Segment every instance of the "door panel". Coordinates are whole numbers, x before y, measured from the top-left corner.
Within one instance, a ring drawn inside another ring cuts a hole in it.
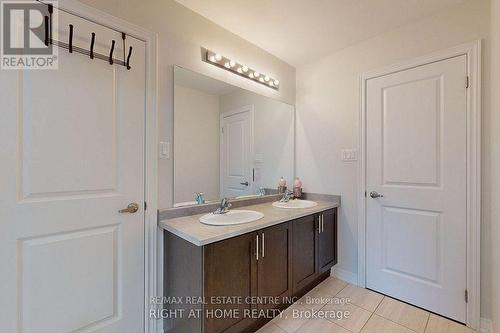
[[[222,130],[221,139],[221,197],[235,197],[244,195],[253,194],[253,179],[252,175],[253,157],[253,105],[236,110],[227,112],[221,115],[221,126]]]
[[[144,315],[144,213],[142,207],[136,214],[119,214],[118,210],[133,202],[144,203],[144,124],[145,100],[145,43],[128,36],[126,43],[134,48],[130,69],[59,49],[59,70],[3,71],[0,77],[3,122],[0,131],[0,181],[3,189],[0,194],[0,260],[3,269],[0,278],[0,332],[64,332],[84,330],[95,332],[143,332]],[[108,53],[111,40],[121,41],[121,34],[67,13],[59,12],[59,27],[65,31],[69,22],[75,25],[75,43],[89,45],[91,32],[97,35],[96,52]],[[124,52],[117,42],[116,56]]]
[[[261,246],[260,250],[261,256],[258,261],[258,295],[262,297],[279,297],[281,301],[286,301],[286,299],[291,293],[292,289],[291,272],[291,248],[292,236],[290,223],[283,223],[276,226],[265,229],[260,233]],[[262,308],[278,308],[277,304],[262,304]]]
[[[337,262],[337,221],[336,210],[330,210],[320,213],[321,218],[321,231],[319,234],[318,249],[319,257],[318,262],[319,266],[318,270],[320,274],[330,270]]]
[[[466,283],[466,88],[465,84],[467,59],[465,55],[367,80],[367,194],[374,190],[384,196],[379,198],[367,197],[367,287],[462,322],[466,319],[466,304],[464,298]]]
[[[317,215],[311,215],[299,219],[293,222],[293,273],[293,293],[297,294],[315,280],[317,276],[318,263],[317,246]]]

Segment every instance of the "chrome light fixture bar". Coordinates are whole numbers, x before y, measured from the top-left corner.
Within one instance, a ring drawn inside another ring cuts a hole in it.
[[[273,89],[279,90],[280,81],[265,74],[261,73],[246,66],[210,50],[202,48],[203,56],[203,60],[206,62],[224,69],[229,71],[233,73],[244,77]]]

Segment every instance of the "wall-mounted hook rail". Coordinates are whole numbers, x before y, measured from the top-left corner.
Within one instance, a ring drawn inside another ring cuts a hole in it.
[[[111,65],[115,64],[124,66],[129,70],[131,69],[130,62],[132,47],[129,47],[128,55],[125,59],[126,44],[125,46],[126,33],[122,33],[123,45],[123,59],[119,59],[113,58],[113,56],[115,45],[115,40],[112,40],[111,48],[109,55],[105,55],[95,52],[94,51],[96,37],[96,33],[92,32],[90,46],[89,50],[80,47],[73,44],[74,34],[75,27],[69,23],[69,34],[68,43],[52,39],[52,15],[54,8],[53,6],[49,4],[48,9],[49,15],[44,17],[45,39],[44,41],[46,46],[53,45],[66,49],[71,53],[74,52],[89,56],[92,60],[94,58],[106,61]]]

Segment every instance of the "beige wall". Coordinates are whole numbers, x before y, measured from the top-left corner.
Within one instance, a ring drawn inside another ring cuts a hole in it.
[[[489,0],[472,0],[445,12],[441,12],[432,17],[410,24],[337,52],[311,64],[299,67],[297,71],[297,175],[303,178],[305,191],[342,194],[342,206],[340,210],[340,268],[357,275],[357,208],[356,203],[357,163],[341,162],[341,149],[346,148],[358,147],[360,75],[364,72],[421,56],[463,43],[484,38],[484,51],[489,50]],[[483,242],[484,254],[482,264],[483,277],[482,308],[483,316],[489,317],[491,310],[490,304],[491,281],[488,233],[490,229],[490,218],[486,213],[483,222]],[[485,100],[483,107],[485,119],[489,118],[488,97],[488,75],[484,75]],[[483,57],[483,75],[488,73],[488,57]],[[485,139],[484,150],[491,151],[490,143]],[[484,209],[489,212],[490,202],[485,202]],[[490,181],[485,177],[484,185]]]
[[[189,10],[172,0],[80,0],[84,3],[147,29],[158,34],[158,71],[159,141],[171,141],[173,133],[173,65],[175,64],[241,87],[291,104],[295,104],[295,69],[289,65],[245,40],[235,35],[197,14]],[[201,45],[237,60],[262,73],[266,73],[280,80],[280,88],[279,92],[202,62],[200,49]],[[159,208],[171,207],[173,193],[173,161],[162,159],[159,163]]]
[[[175,184],[174,203],[194,201],[194,192],[203,192],[206,200],[219,200],[219,121],[220,111],[219,96],[175,84],[175,93],[174,106],[176,111],[174,119],[174,125],[178,130],[174,131],[175,170],[174,174]]]
[[[490,197],[491,209],[491,213],[490,217],[492,226],[491,229],[491,242],[492,246],[491,251],[493,258],[491,266],[492,274],[492,310],[491,317],[493,321],[494,328],[494,332],[500,332],[500,228],[500,0],[492,0],[491,5],[491,36],[492,46],[491,51],[491,117],[483,123],[489,127],[489,133],[491,136],[489,140],[490,146],[488,152],[491,158],[490,165],[490,179],[487,181],[491,184],[490,188],[491,192],[484,195]]]

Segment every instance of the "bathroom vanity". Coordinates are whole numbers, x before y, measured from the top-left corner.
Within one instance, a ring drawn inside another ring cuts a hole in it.
[[[166,297],[192,297],[196,299],[203,299],[204,303],[192,304],[167,304],[166,307],[175,318],[166,321],[165,327],[173,332],[254,332],[277,314],[276,310],[285,308],[330,275],[330,268],[337,263],[337,208],[340,204],[340,200],[323,201],[315,200],[319,205],[311,208],[299,209],[285,209],[274,207],[270,201],[243,208],[264,213],[264,217],[257,221],[240,225],[224,226],[212,226],[201,224],[198,219],[204,214],[187,216],[160,221],[165,237],[164,264],[166,278],[164,288]],[[194,318],[186,318],[189,311],[200,313]],[[184,315],[174,312],[183,309]]]

